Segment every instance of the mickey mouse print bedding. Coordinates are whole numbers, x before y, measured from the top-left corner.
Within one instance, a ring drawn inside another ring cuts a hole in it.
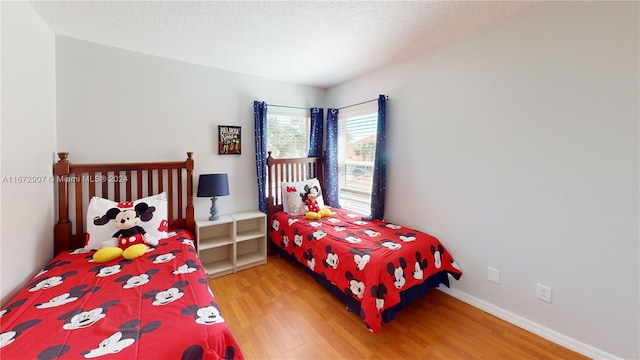
[[[326,280],[334,295],[336,290],[350,300],[355,300],[360,306],[360,315],[367,327],[374,333],[378,334],[381,329],[383,312],[400,304],[404,292],[420,287],[418,293],[423,293],[429,288],[437,286],[441,283],[448,285],[448,274],[459,280],[462,273],[451,255],[437,238],[422,232],[377,220],[363,221],[361,216],[342,209],[332,209],[332,214],[327,217],[311,220],[302,215],[291,214],[281,211],[271,215],[270,237],[272,241],[280,250],[294,258],[315,274],[317,280]]]
[[[60,253],[13,298],[0,313],[0,358],[5,359],[87,359],[94,358],[121,359],[242,359],[243,355],[233,335],[227,326],[210,289],[200,262],[197,257],[191,235],[185,231],[178,231],[149,249],[143,256],[130,260],[122,258],[103,263],[92,262],[93,251],[81,250]]]

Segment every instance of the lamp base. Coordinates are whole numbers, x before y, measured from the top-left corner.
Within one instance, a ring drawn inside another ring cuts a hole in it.
[[[212,205],[210,210],[210,214],[209,221],[219,220],[219,213],[217,205],[217,197],[212,197]]]

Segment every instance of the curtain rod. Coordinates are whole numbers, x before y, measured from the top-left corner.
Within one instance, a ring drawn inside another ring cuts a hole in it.
[[[361,105],[368,103],[373,102],[378,100],[378,98],[374,98],[376,99],[370,99],[372,100],[365,101],[358,103],[337,108],[337,110],[340,110],[356,106]],[[386,94],[384,98],[388,100],[388,96]]]
[[[372,102],[379,100],[377,99],[378,98],[366,101],[365,101],[358,103],[337,108],[337,110],[340,110],[356,106],[361,105]]]
[[[285,105],[276,105],[265,103],[270,107],[278,107],[285,108],[300,109],[307,110],[311,108],[318,108],[316,107],[301,107]],[[369,100],[354,104],[341,107],[333,110],[340,110],[356,106],[361,105],[379,100],[377,98]],[[388,100],[388,96],[386,94],[384,98]]]
[[[277,107],[286,108],[299,109],[308,110],[311,108],[309,107],[299,107],[295,106],[281,105],[274,105],[266,103],[270,107]]]

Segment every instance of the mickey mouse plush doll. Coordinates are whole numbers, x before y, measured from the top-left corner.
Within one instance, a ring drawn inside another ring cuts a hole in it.
[[[95,262],[104,262],[112,260],[122,256],[127,259],[133,259],[138,257],[145,253],[148,248],[147,244],[154,246],[158,244],[158,239],[145,232],[143,227],[139,226],[140,221],[148,221],[152,219],[156,207],[150,206],[142,202],[131,208],[111,208],[101,217],[94,218],[94,224],[99,225],[103,225],[107,223],[111,220],[115,220],[115,226],[118,230],[113,235],[112,239],[103,242],[103,247],[94,254],[93,258]]]
[[[317,203],[317,198],[319,195],[319,188],[315,185],[310,187],[310,186],[306,184],[304,188],[305,192],[300,194],[302,200],[307,206],[306,218],[310,220],[314,220],[319,219],[323,217],[329,216],[331,213],[330,209],[326,208],[322,209],[320,207]]]
[[[317,186],[313,186],[305,185],[304,189],[306,193],[301,193],[300,195],[303,201],[307,206],[307,212],[319,212],[320,208],[317,203],[317,199],[319,190]]]

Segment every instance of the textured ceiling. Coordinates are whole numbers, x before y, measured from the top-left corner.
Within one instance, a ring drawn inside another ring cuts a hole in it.
[[[535,2],[513,1],[508,2],[486,1],[257,1],[184,1],[180,2],[96,1],[31,1],[33,7],[56,34],[134,51],[272,79],[326,88],[430,49],[530,7]]]

